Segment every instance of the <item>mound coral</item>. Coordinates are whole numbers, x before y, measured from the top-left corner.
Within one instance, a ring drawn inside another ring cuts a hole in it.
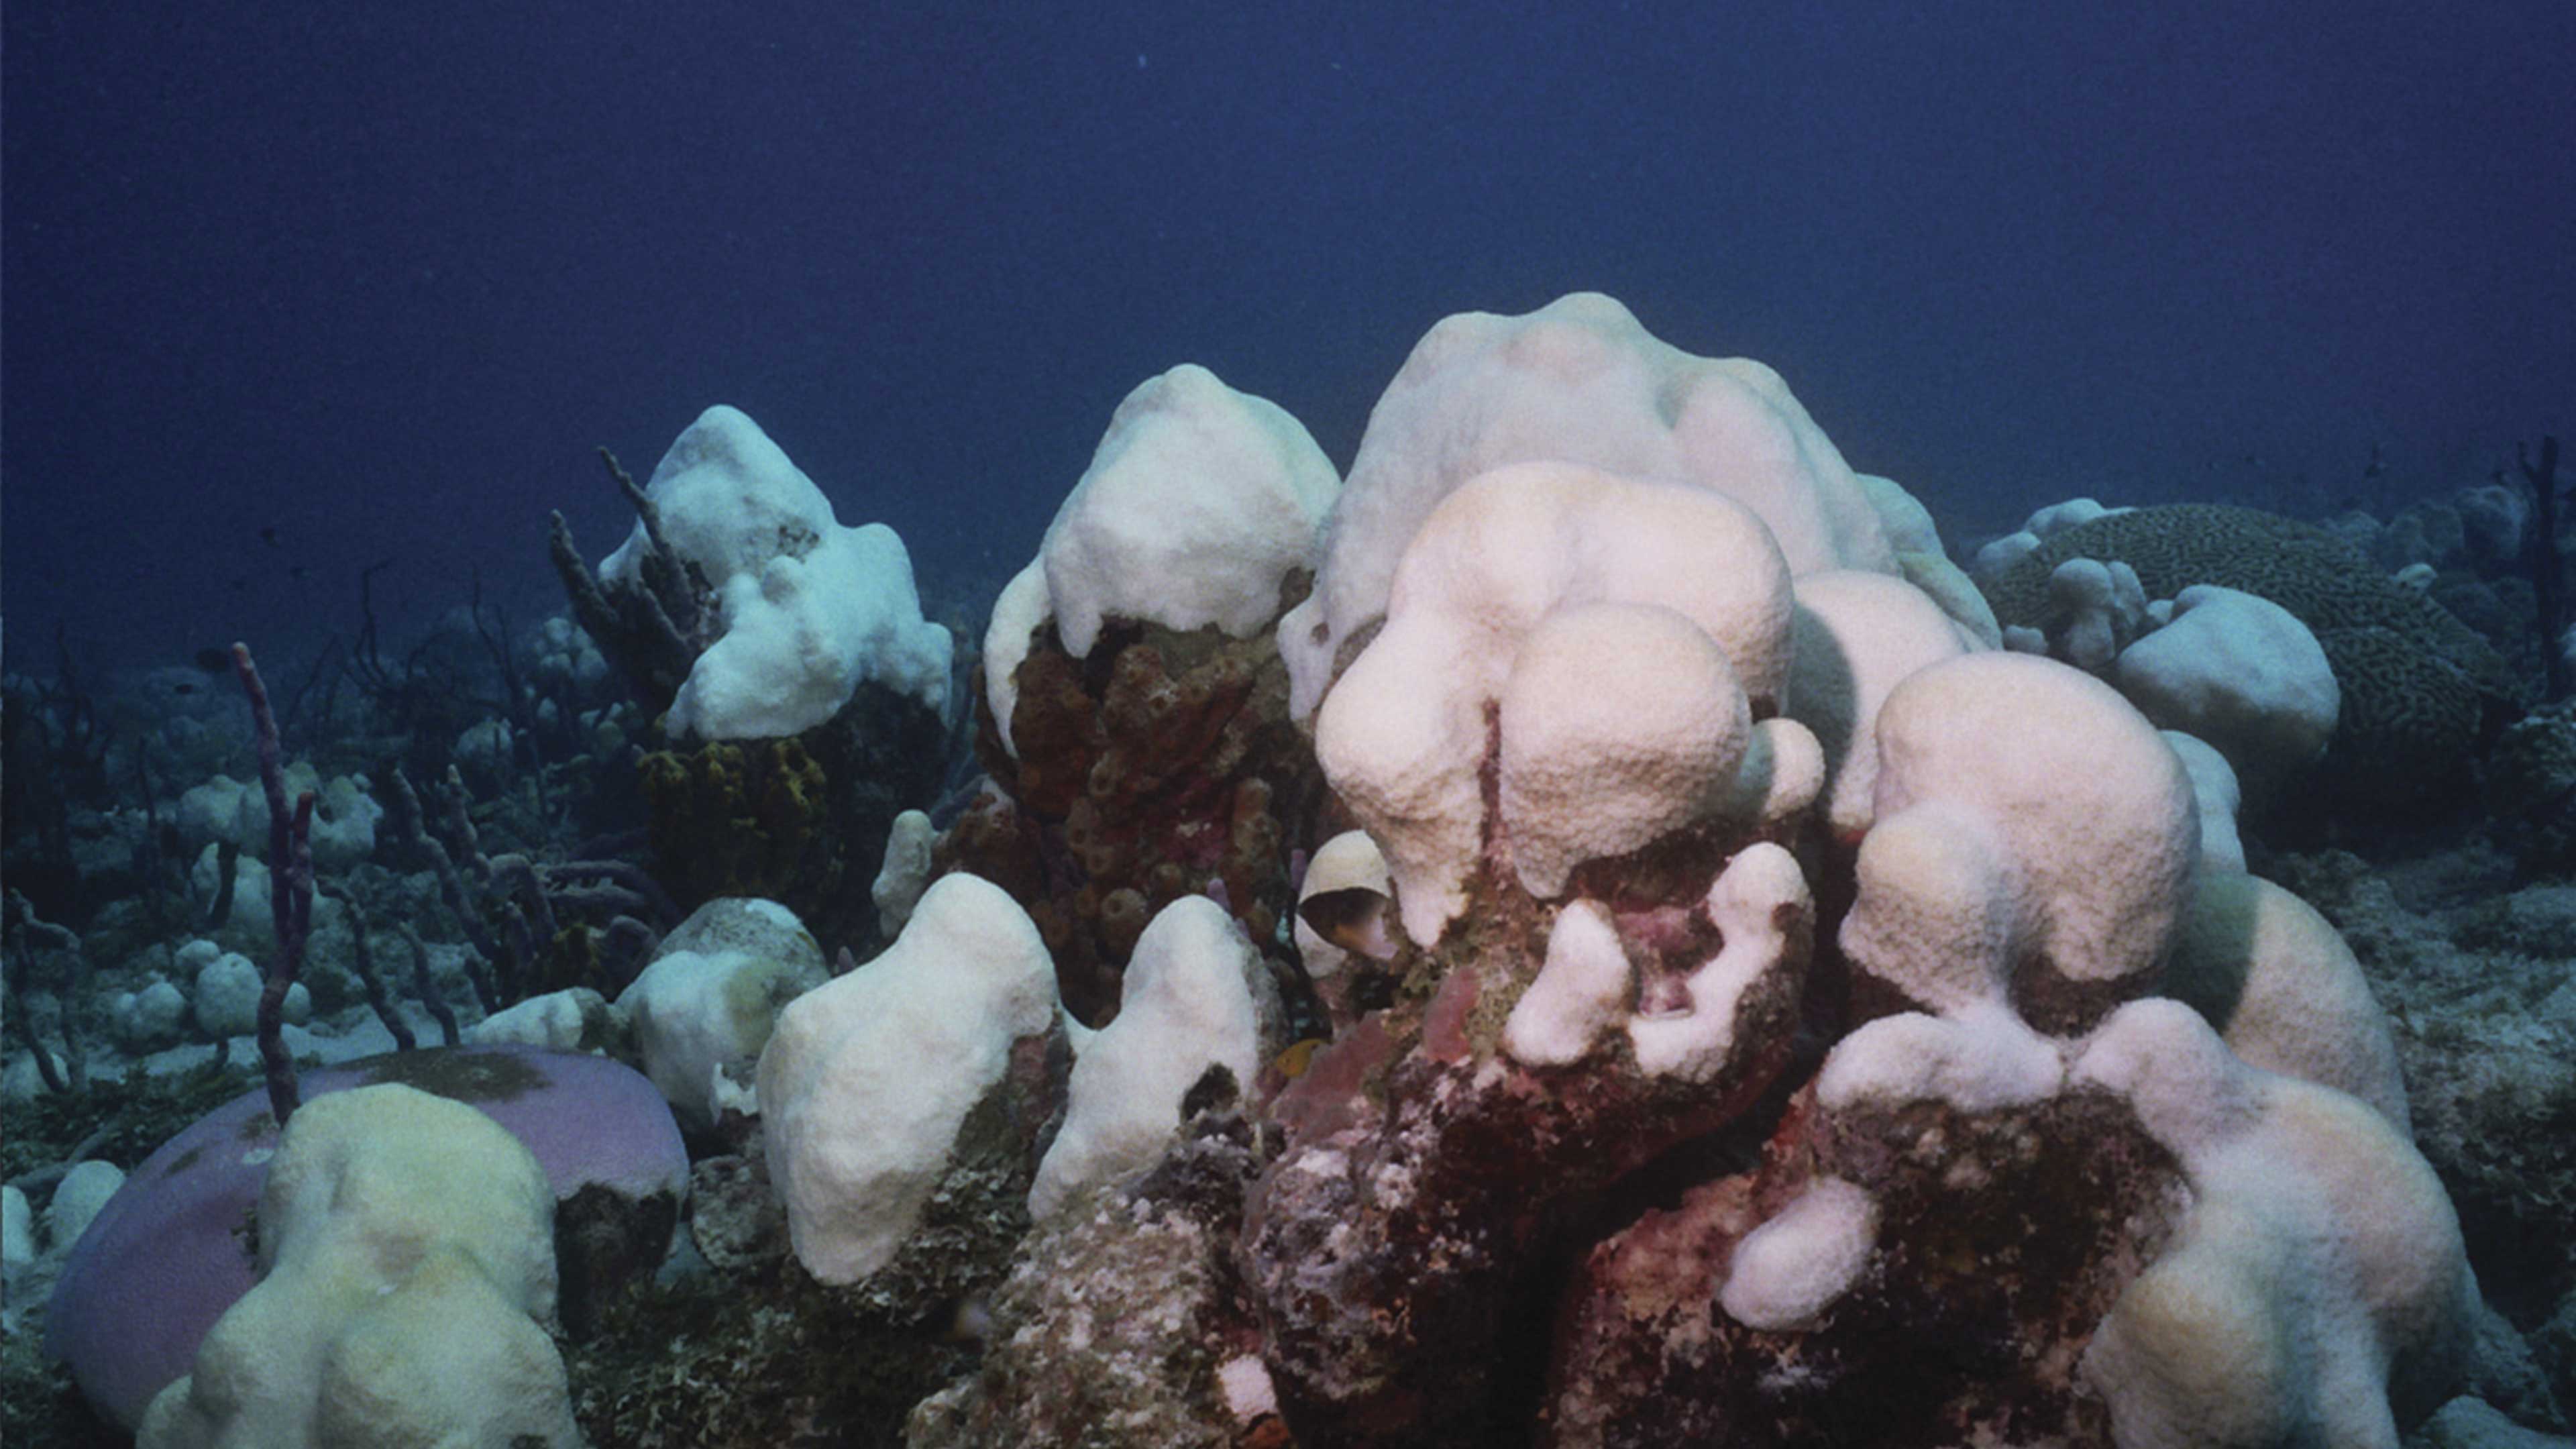
[[[919,1441],[954,1446],[1151,1431],[1166,1442],[1342,1445],[2080,1442],[2203,1444],[2387,1443],[2449,1383],[2474,1293],[2448,1202],[2408,1139],[2382,1019],[2323,923],[2232,863],[2234,773],[2203,745],[2178,746],[2107,684],[2062,663],[1994,650],[1977,613],[1912,580],[1926,527],[1851,475],[1773,373],[1674,354],[1604,298],[1572,298],[1520,320],[1470,316],[1435,327],[1383,401],[1329,525],[1316,590],[1278,635],[1329,797],[1278,844],[1317,840],[1294,931],[1333,1038],[1275,1059],[1237,1104],[1204,1079],[1164,1121],[1161,1157],[1034,1226],[1002,1295],[986,1370],[922,1405]],[[1033,701],[1106,669],[1050,650],[1014,655],[1017,788],[1071,800]],[[1042,815],[997,803],[978,837],[1014,845],[1024,888],[1062,895]],[[1113,728],[1065,762],[1093,769],[1123,742]]]

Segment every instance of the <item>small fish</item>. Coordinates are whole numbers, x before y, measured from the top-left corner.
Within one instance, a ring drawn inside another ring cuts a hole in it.
[[[230,580],[230,587],[237,592],[248,590],[250,580],[245,576],[238,576]]]
[[[180,695],[190,695],[196,692],[198,687],[195,683],[183,681],[173,685],[173,693]]]
[[[194,665],[202,673],[212,676],[228,675],[232,668],[232,660],[228,649],[209,647],[197,651],[193,658]]]
[[[308,566],[299,564],[290,566],[289,571],[290,576],[299,581],[305,579],[309,572]]]
[[[1274,1064],[1283,1078],[1294,1081],[1305,1073],[1317,1052],[1328,1044],[1323,1038],[1306,1038],[1288,1047],[1274,1059]]]
[[[272,525],[262,527],[259,531],[259,535],[263,542],[272,547],[281,547],[278,529]]]
[[[1298,915],[1319,937],[1344,950],[1381,962],[1393,960],[1399,949],[1385,922],[1386,894],[1364,887],[1317,892],[1299,901]]]

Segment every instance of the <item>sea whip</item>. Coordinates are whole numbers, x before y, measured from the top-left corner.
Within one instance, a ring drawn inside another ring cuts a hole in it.
[[[278,955],[266,977],[257,1012],[257,1037],[273,1114],[281,1130],[298,1104],[300,1088],[282,1037],[284,999],[298,976],[309,929],[314,879],[309,837],[316,796],[310,789],[301,793],[290,811],[284,780],[279,732],[264,684],[245,643],[236,642],[231,649],[233,665],[252,706],[261,777],[270,814],[271,903]]]

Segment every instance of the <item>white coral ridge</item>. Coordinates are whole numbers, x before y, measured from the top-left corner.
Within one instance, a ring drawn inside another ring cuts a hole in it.
[[[2082,1356],[2081,1377],[2109,1403],[2114,1438],[2126,1449],[2285,1442],[2394,1447],[2399,1441],[2391,1397],[2420,1413],[2446,1388],[2462,1319],[2474,1298],[2455,1213],[2432,1170],[2388,1120],[2351,1096],[2243,1064],[2188,1006],[2149,998],[2114,1012],[2076,1063],[2078,1080],[2126,1096],[2149,1134],[2179,1158],[2192,1187],[2191,1204],[2171,1247],[2125,1288]]]
[[[1701,909],[1722,936],[1720,950],[1685,978],[1688,1011],[1631,1019],[1627,1029],[1640,1069],[1651,1075],[1671,1075],[1698,1084],[1714,1079],[1732,1050],[1736,1007],[1745,990],[1806,947],[1814,909],[1809,889],[1793,855],[1777,843],[1754,842],[1730,860],[1711,887]]]
[[[1118,618],[1184,631],[1213,626],[1238,639],[1261,632],[1278,613],[1281,590],[1290,572],[1311,568],[1319,525],[1340,488],[1339,474],[1302,424],[1271,401],[1231,388],[1205,367],[1186,363],[1140,384],[1120,403],[1084,475],[1059,507],[1034,562],[1006,587],[993,612],[985,643],[986,686],[1005,747],[1017,751],[1009,729],[1017,692],[1010,676],[1029,649],[1031,632],[1051,615],[1067,653],[1087,658],[1106,620]]]
[[[1650,335],[1626,307],[1606,295],[1576,292],[1521,317],[1472,312],[1446,317],[1423,337],[1375,406],[1345,487],[1331,512],[1314,593],[1281,621],[1279,646],[1291,674],[1291,712],[1302,719],[1314,710],[1330,683],[1340,647],[1389,610],[1401,556],[1444,498],[1478,474],[1512,462],[1555,460],[1722,494],[1764,522],[1792,571],[1856,567],[1894,574],[1900,566],[1888,530],[1864,486],[1776,372],[1755,360],[1696,357]]]
[[[1626,1017],[1633,992],[1633,972],[1607,905],[1593,899],[1578,899],[1567,904],[1552,925],[1541,970],[1506,1020],[1502,1045],[1513,1058],[1531,1067],[1568,1066],[1588,1055],[1605,1032]]]
[[[544,1324],[555,1307],[554,1194],[529,1149],[474,1107],[389,1083],[315,1097],[296,1110],[283,1135],[257,1204],[261,1279],[206,1332],[190,1373],[155,1396],[137,1436],[142,1449],[256,1445],[290,1449],[443,1444],[524,1444],[569,1449],[581,1442],[571,1414],[565,1369]]]
[[[2391,1024],[2350,948],[2327,920],[2291,891],[2238,870],[2206,870],[2196,895],[2191,921],[2177,942],[2164,993],[2202,1010],[2234,1053],[2251,1066],[2342,1091],[2370,1105],[2411,1141],[2411,1118]]]
[[[1255,1004],[1246,979],[1261,968],[1255,950],[1226,910],[1207,896],[1181,896],[1155,915],[1140,935],[1125,974],[1119,1014],[1084,1046],[1071,1072],[1065,1121],[1036,1173],[1028,1200],[1033,1219],[1049,1218],[1091,1186],[1156,1160],[1179,1124],[1183,1097],[1211,1066],[1225,1066],[1241,1089],[1249,1089],[1259,1065]]]
[[[2021,963],[2043,961],[2062,980],[2099,988],[2150,977],[2159,966],[2187,905],[2202,840],[2196,800],[2186,770],[2156,730],[2108,686],[2071,667],[2037,656],[2002,652],[1964,655],[1917,671],[1892,691],[1878,713],[1875,824],[1862,840],[1857,863],[1858,894],[1840,935],[1847,957],[1939,1013],[2004,995]]]
[[[1017,693],[1016,671],[1031,650],[1034,632],[1046,622],[1051,610],[1043,560],[1033,560],[1008,581],[996,599],[988,623],[982,655],[985,690],[1005,752],[1016,760],[1017,748],[1011,725],[1015,714]]]
[[[1341,679],[1316,717],[1317,755],[1330,781],[1386,856],[1408,936],[1428,944],[1462,911],[1487,824],[1481,774],[1489,749],[1488,712],[1501,714],[1502,820],[1524,886],[1553,895],[1579,860],[1636,849],[1680,824],[1719,815],[1751,828],[1805,808],[1822,784],[1822,754],[1805,727],[1768,715],[1785,692],[1792,603],[1785,560],[1759,517],[1719,494],[1558,463],[1522,463],[1492,470],[1449,492],[1416,533],[1389,595],[1387,624]]]
[[[1812,897],[1793,856],[1777,844],[1759,841],[1737,854],[1714,880],[1700,910],[1720,934],[1720,949],[1685,978],[1682,1009],[1632,1017],[1633,973],[1607,906],[1585,898],[1569,903],[1553,924],[1542,969],[1506,1020],[1502,1043],[1511,1057],[1530,1067],[1566,1066],[1590,1054],[1610,1028],[1624,1023],[1640,1070],[1702,1084],[1716,1077],[1732,1051],[1736,1010],[1746,988],[1805,949],[1812,916]]]
[[[1890,1105],[1929,1100],[1944,1101],[1964,1112],[1990,1112],[2041,1103],[2063,1087],[2066,1066],[2056,1045],[2030,1028],[2002,999],[1974,1001],[1937,1016],[1903,1011],[1870,1021],[1837,1042],[1818,1073],[1817,1099],[1827,1110],[1841,1111],[1867,1103]]]
[[[883,524],[842,527],[823,493],[747,415],[727,405],[709,408],[673,442],[646,486],[671,548],[702,571],[716,596],[716,637],[697,660],[674,700],[666,722],[673,733],[712,739],[775,738],[798,734],[833,717],[863,682],[876,681],[937,711],[945,706],[953,643],[946,629],[923,620],[908,555],[899,537]],[[646,544],[640,520],[628,540],[599,566],[602,579],[634,581]]]
[[[881,868],[871,887],[871,898],[878,911],[880,933],[888,940],[898,937],[928,883],[933,869],[932,847],[938,831],[927,813],[914,808],[900,812],[891,823]]]
[[[1877,475],[1857,474],[1856,479],[1885,527],[1902,577],[1931,600],[1973,647],[2001,648],[2000,627],[1990,606],[1968,573],[1950,560],[1928,509],[1894,480]]]
[[[2207,742],[2182,731],[2167,729],[2160,731],[2185,768],[2193,790],[2201,827],[2203,868],[2245,869],[2246,861],[2237,819],[2243,799],[2238,776],[2223,754]]]
[[[885,1265],[911,1232],[942,1175],[958,1130],[977,1100],[1003,1079],[1015,1041],[1049,1031],[1059,1012],[1051,960],[1029,916],[999,888],[975,876],[952,873],[923,894],[902,936],[876,960],[799,997],[781,1012],[758,1065],[757,1088],[771,1179],[786,1206],[795,1256],[821,1281],[856,1283]]]

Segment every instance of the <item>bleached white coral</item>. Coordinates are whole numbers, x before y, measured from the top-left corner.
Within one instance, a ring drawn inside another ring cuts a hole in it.
[[[282,1136],[257,1205],[262,1276],[205,1334],[190,1372],[154,1397],[137,1435],[141,1449],[201,1449],[250,1444],[296,1449],[358,1444],[507,1443],[570,1449],[578,1443],[562,1361],[545,1328],[555,1309],[554,1197],[543,1170],[527,1148],[476,1108],[393,1083],[316,1096],[296,1111]]]
[[[1627,1015],[1633,992],[1633,973],[1607,908],[1597,901],[1581,899],[1568,903],[1553,922],[1541,970],[1506,1020],[1502,1046],[1517,1061],[1535,1067],[1567,1066],[1589,1054],[1606,1031]]]
[[[1652,605],[1592,604],[1559,609],[1541,620],[1521,645],[1499,698],[1499,803],[1520,881],[1533,894],[1552,897],[1563,890],[1570,870],[1584,860],[1625,853],[1723,807],[1756,736],[1749,705],[1723,650],[1687,618]]]
[[[1760,840],[1739,851],[1714,880],[1701,909],[1720,934],[1721,948],[1684,980],[1688,1011],[1630,1020],[1627,1030],[1640,1068],[1651,1075],[1669,1075],[1697,1083],[1712,1080],[1725,1065],[1733,1046],[1737,1003],[1758,979],[1782,966],[1793,949],[1802,952],[1814,909],[1809,889],[1793,855],[1775,843]]]
[[[1788,712],[1817,736],[1828,770],[1826,821],[1838,837],[1854,841],[1870,826],[1878,770],[1877,713],[1890,691],[1916,670],[1978,647],[1929,595],[1900,577],[1857,570],[1829,570],[1796,578],[1796,637]]]
[[[2126,1287],[2082,1355],[2082,1377],[2109,1402],[2114,1436],[2125,1449],[2292,1443],[2392,1446],[2399,1442],[2391,1396],[2420,1412],[2448,1380],[2460,1319],[2474,1299],[2456,1217],[2437,1177],[2388,1120],[2351,1096],[2246,1066],[2188,1006],[2149,998],[2114,1013],[2076,1064],[2080,1081],[2127,1097],[2149,1133],[2180,1158],[2194,1193],[2174,1245]]]
[[[1122,617],[1187,630],[1213,625],[1236,637],[1249,637],[1277,614],[1281,582],[1291,570],[1309,566],[1317,527],[1339,488],[1338,474],[1303,426],[1275,403],[1230,388],[1204,367],[1185,364],[1138,385],[1118,407],[1086,473],[1057,511],[1040,550],[1050,606],[1068,654],[1087,656],[1105,618]]]
[[[1224,1066],[1245,1089],[1258,1069],[1257,1013],[1247,977],[1261,969],[1256,953],[1228,912],[1208,897],[1181,896],[1155,915],[1139,938],[1123,980],[1119,1015],[1082,1047],[1070,1078],[1066,1119],[1037,1171],[1028,1199],[1032,1218],[1049,1218],[1085,1189],[1154,1159],[1179,1126],[1182,1098],[1211,1066]]]
[[[1783,1332],[1808,1325],[1857,1281],[1875,1245],[1878,1209],[1866,1190],[1841,1178],[1825,1177],[1809,1183],[1799,1196],[1736,1244],[1718,1303],[1728,1316],[1752,1328]]]
[[[920,1218],[969,1109],[1004,1074],[1014,1041],[1047,1031],[1058,1015],[1052,960],[1028,915],[996,885],[963,873],[943,877],[923,895],[900,939],[877,959],[793,1000],[781,1011],[758,1064],[757,1094],[771,1179],[786,1207],[794,1252],[816,1278],[836,1285],[861,1281],[889,1261]]]
[[[1848,465],[1774,370],[1750,359],[1697,357],[1652,336],[1620,302],[1598,293],[1574,293],[1520,317],[1468,311],[1445,318],[1422,338],[1377,404],[1327,528],[1314,593],[1280,623],[1280,649],[1292,675],[1291,712],[1304,718],[1323,698],[1342,646],[1390,610],[1400,558],[1446,497],[1480,473],[1522,461],[1555,460],[1721,494],[1752,512],[1773,535],[1791,571],[1857,567],[1893,573],[1900,567],[1881,515]]]
[[[1336,687],[1316,719],[1317,756],[1329,779],[1386,855],[1408,936],[1429,943],[1463,907],[1486,819],[1480,773],[1489,750],[1488,713],[1500,708],[1525,645],[1551,612],[1595,604],[1648,604],[1675,617],[1643,629],[1668,643],[1683,628],[1707,639],[1683,652],[1704,661],[1713,645],[1750,710],[1771,714],[1786,687],[1791,603],[1786,564],[1760,520],[1720,495],[1563,464],[1529,462],[1495,470],[1454,491],[1422,526],[1395,582],[1388,623]],[[1567,851],[1631,849],[1669,821],[1671,801],[1632,791],[1623,807],[1585,799],[1579,784],[1532,768],[1526,757],[1512,828],[1551,841],[1529,865],[1539,882],[1553,881]],[[1633,757],[1688,758],[1693,747],[1674,736],[1675,707],[1646,698],[1682,684],[1655,648],[1613,673],[1607,657],[1582,707],[1596,724],[1613,729],[1625,709],[1640,722],[1601,756],[1605,788]],[[1783,756],[1815,767],[1795,772],[1810,793],[1820,781],[1821,757],[1782,736]],[[1803,808],[1786,779],[1778,798],[1727,801],[1761,813]],[[1698,699],[1717,689],[1703,661]],[[1580,674],[1583,659],[1548,665]],[[1700,788],[1692,803],[1706,810],[1711,792]],[[1585,738],[1610,746],[1597,727]],[[1641,731],[1663,736],[1644,747]]]
[[[938,711],[945,706],[952,642],[945,628],[923,621],[908,554],[894,531],[882,524],[843,527],[820,490],[750,418],[732,407],[712,406],[673,442],[646,486],[672,549],[700,569],[715,592],[718,635],[697,659],[668,712],[671,732],[713,739],[768,738],[797,734],[829,720],[864,681],[877,681]],[[630,538],[599,566],[602,580],[630,580],[639,573],[646,540],[640,520]]]
[[[1937,1011],[2028,984],[2034,962],[2056,980],[2100,990],[2152,976],[2183,914],[2201,847],[2197,804],[2183,766],[2152,725],[2100,680],[2046,658],[1999,652],[1965,655],[1915,672],[1892,692],[1879,712],[1875,826],[1860,844],[1858,897],[1842,928],[1842,947],[1857,964]]]
[[[1213,626],[1238,639],[1259,632],[1275,617],[1288,575],[1312,566],[1318,528],[1341,483],[1328,458],[1296,418],[1266,399],[1232,389],[1204,367],[1185,363],[1140,384],[1122,401],[1083,476],[1058,508],[1035,559],[1008,583],[994,605],[984,651],[985,686],[1004,747],[1014,757],[1015,670],[1028,654],[1033,630],[1052,617],[1067,654],[1088,657],[1106,620],[1117,617],[1183,631]]]

